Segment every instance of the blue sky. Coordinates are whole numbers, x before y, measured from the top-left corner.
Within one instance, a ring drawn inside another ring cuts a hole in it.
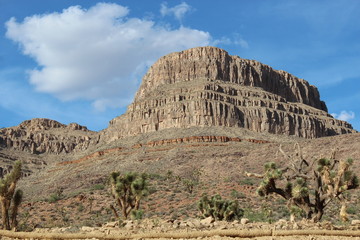
[[[102,2],[91,0],[0,0],[0,127],[8,127],[17,125],[24,120],[39,117],[50,118],[66,124],[73,122],[88,126],[90,130],[100,130],[106,128],[111,119],[125,112],[135,93],[147,68],[160,57],[171,52],[198,46],[212,45],[225,49],[232,55],[237,55],[243,58],[254,59],[278,69],[284,70],[308,81],[319,88],[321,99],[326,102],[330,113],[336,117],[350,122],[356,130],[360,130],[360,0],[276,0],[272,1],[262,0],[255,1],[239,0],[210,1],[202,0],[177,1],[115,0]]]

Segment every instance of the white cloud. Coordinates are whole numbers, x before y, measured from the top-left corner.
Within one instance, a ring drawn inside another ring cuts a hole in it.
[[[225,45],[229,45],[233,43],[233,42],[230,38],[226,37],[222,36],[224,37],[222,37],[219,39],[214,40],[213,43],[215,45],[221,45],[221,44]]]
[[[249,45],[247,41],[242,38],[238,37],[240,38],[237,38],[234,42],[235,44],[241,46],[243,48],[249,48]]]
[[[223,36],[222,38],[214,40],[212,43],[215,45],[238,45],[243,48],[249,48],[249,45],[247,41],[242,38],[242,37],[237,34],[234,34],[236,35],[232,37],[234,38],[225,37]]]
[[[8,126],[13,126],[18,124],[25,119],[40,118],[47,118],[54,119],[62,123],[67,124],[71,122],[76,122],[89,128],[89,129],[98,131],[105,128],[109,120],[120,113],[125,111],[124,108],[109,110],[104,113],[100,114],[88,105],[81,102],[72,103],[59,101],[48,94],[40,94],[32,91],[31,86],[25,82],[19,81],[17,79],[23,79],[26,74],[22,68],[8,68],[6,69],[0,69],[0,112],[4,109],[12,114],[12,116],[1,116],[0,124],[5,122],[1,120],[8,120]]]
[[[332,113],[331,115],[335,118],[339,119],[340,120],[347,121],[351,120],[355,118],[355,113],[351,111],[341,111],[340,114]]]
[[[192,9],[191,6],[184,2],[171,8],[168,7],[166,2],[164,3],[162,3],[161,6],[160,12],[162,16],[173,15],[180,23],[185,14],[191,10]]]
[[[38,63],[39,67],[29,71],[30,81],[38,91],[52,94],[62,100],[72,100],[83,99],[93,101],[93,107],[103,110],[110,106],[115,107],[124,106],[130,102],[138,86],[140,78],[147,66],[161,56],[174,51],[178,51],[193,47],[208,45],[211,38],[209,33],[194,29],[183,27],[172,29],[157,25],[153,21],[128,17],[129,9],[118,4],[100,3],[88,9],[84,9],[79,6],[73,6],[58,13],[52,13],[41,15],[36,15],[25,18],[23,22],[17,22],[15,18],[11,18],[6,24],[7,30],[6,36],[20,45],[24,54],[30,56]],[[187,10],[172,10],[177,17],[182,17]]]

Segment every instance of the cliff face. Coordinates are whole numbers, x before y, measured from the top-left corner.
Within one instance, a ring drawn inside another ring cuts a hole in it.
[[[102,137],[106,142],[129,136],[170,128],[185,128],[195,126],[221,126],[245,128],[257,132],[267,132],[277,134],[293,135],[306,138],[313,138],[355,132],[349,124],[343,121],[337,120],[327,113],[326,104],[320,100],[318,89],[306,81],[283,71],[278,71],[256,61],[243,59],[236,56],[230,56],[226,51],[213,47],[200,47],[170,54],[159,59],[149,70],[145,76],[133,102],[125,114],[110,121],[109,128],[101,133]]]
[[[110,121],[109,127],[100,133],[90,132],[87,128],[74,123],[67,125],[48,119],[35,119],[26,121],[15,127],[0,129],[0,147],[5,147],[37,154],[44,153],[52,153],[56,154],[82,151],[100,142],[105,144],[118,139],[145,133],[174,128],[182,129],[194,127],[227,127],[244,128],[252,131],[312,138],[357,132],[348,123],[335,119],[327,113],[326,104],[320,100],[318,89],[307,82],[283,71],[278,71],[256,61],[243,59],[236,56],[230,56],[226,51],[213,47],[199,47],[180,52],[173,53],[161,58],[152,66],[144,77],[133,103],[129,105],[126,113]]]
[[[172,84],[180,82],[195,81],[201,79],[205,79],[209,81],[218,80],[225,83],[233,83],[243,86],[258,87],[266,91],[280,96],[290,102],[304,103],[305,104],[321,110],[327,111],[325,103],[320,101],[318,89],[310,84],[306,81],[298,78],[284,71],[277,71],[268,66],[253,60],[242,59],[236,56],[231,56],[225,51],[221,49],[213,47],[203,47],[190,49],[186,51],[173,53],[161,58],[153,65],[145,76],[142,84],[135,98],[135,102],[145,97],[160,85],[167,84]]]
[[[98,138],[97,133],[89,131],[86,127],[73,123],[65,125],[53,120],[47,119],[33,119],[22,122],[19,126],[8,128],[0,129],[0,147],[4,147],[16,150],[29,152],[34,154],[47,153],[55,153],[53,154],[67,153],[75,151],[81,151],[87,149],[90,144],[97,142]]]

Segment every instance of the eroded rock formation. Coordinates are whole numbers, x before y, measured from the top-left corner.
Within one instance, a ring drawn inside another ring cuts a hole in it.
[[[237,56],[231,56],[224,50],[213,47],[200,47],[170,54],[159,59],[149,70],[145,76],[133,102],[125,114],[112,120],[108,128],[101,133],[102,139],[108,142],[125,137],[170,128],[186,128],[194,126],[221,126],[245,128],[258,132],[267,132],[276,134],[293,135],[306,138],[311,138],[356,132],[352,129],[351,125],[346,122],[335,119],[328,113],[325,103],[320,100],[318,89],[306,81],[298,78],[284,71],[279,71],[256,61],[243,59]]]
[[[19,125],[15,127],[0,129],[0,146],[22,151],[25,151],[36,154],[45,153],[53,153],[58,154],[63,153],[67,153],[75,151],[81,151],[87,149],[91,143],[96,143],[98,139],[97,133],[87,130],[87,128],[78,124],[74,123],[67,125],[62,124],[56,121],[48,119],[31,119],[23,122]]]
[[[126,113],[110,121],[109,127],[100,133],[89,131],[86,127],[73,123],[65,125],[53,120],[45,119],[36,119],[25,121],[18,126],[0,130],[0,147],[5,147],[37,154],[44,153],[53,153],[57,154],[81,151],[97,143],[106,144],[115,140],[144,133],[174,128],[181,129],[195,127],[227,127],[244,128],[256,132],[262,132],[311,138],[357,132],[346,122],[337,120],[327,113],[326,104],[320,100],[318,89],[306,81],[283,71],[279,71],[256,61],[243,59],[237,56],[231,56],[224,50],[213,47],[199,47],[180,52],[175,52],[161,58],[152,66],[144,77],[133,103],[129,105]]]

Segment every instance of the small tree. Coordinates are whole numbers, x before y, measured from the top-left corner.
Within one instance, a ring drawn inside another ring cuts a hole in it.
[[[239,208],[239,205],[237,200],[223,200],[219,194],[215,195],[210,198],[209,199],[207,195],[202,196],[202,197],[198,203],[198,208],[202,215],[202,217],[211,217],[216,220],[223,220],[230,221],[234,220],[239,219],[243,216],[244,212],[243,209]]]
[[[146,175],[144,174],[139,175],[139,174],[131,172],[122,175],[118,172],[113,172],[110,177],[111,187],[111,192],[114,198],[116,203],[120,209],[123,217],[127,219],[132,210],[139,210],[140,206],[140,202],[142,198],[148,194]],[[110,206],[113,211],[116,218],[119,218],[119,214],[117,212],[116,208],[112,205]]]
[[[315,222],[320,221],[324,213],[324,209],[335,199],[341,200],[343,206],[342,209],[346,208],[343,193],[348,190],[354,189],[359,186],[358,178],[350,169],[353,163],[352,159],[338,161],[335,157],[335,150],[329,159],[325,158],[315,159],[311,164],[303,158],[300,146],[296,143],[294,155],[287,155],[280,146],[280,151],[285,157],[288,164],[284,168],[280,168],[273,162],[266,163],[263,174],[246,173],[247,176],[263,178],[256,192],[261,196],[266,196],[272,194],[276,194],[287,200],[288,207],[297,206],[305,212],[306,218]]]
[[[196,168],[186,172],[186,173],[181,179],[184,186],[187,192],[191,194],[193,193],[195,187],[200,184],[200,177],[202,173],[201,169],[197,168]]]
[[[17,220],[17,216],[18,210],[22,200],[23,194],[22,190],[16,190],[16,185],[21,176],[21,162],[17,160],[14,164],[13,168],[10,173],[4,176],[4,178],[0,179],[0,199],[2,219],[2,228],[8,230],[16,228],[18,223]]]

